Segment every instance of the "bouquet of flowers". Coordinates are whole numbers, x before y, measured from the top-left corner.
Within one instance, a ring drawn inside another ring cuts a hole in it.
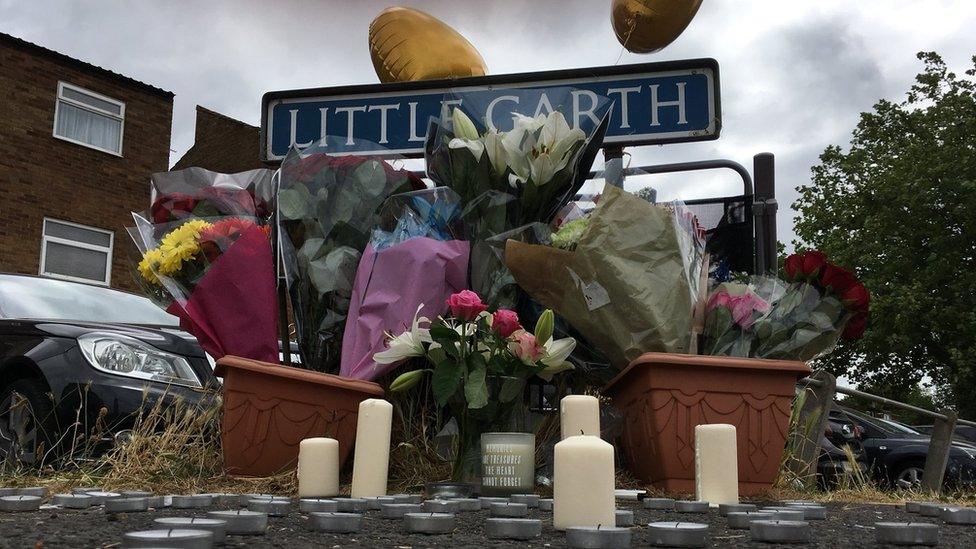
[[[377,157],[357,156],[334,157],[325,153],[329,143],[325,140],[302,150],[291,149],[281,165],[278,200],[281,247],[303,365],[307,368],[332,373],[339,372],[343,335],[357,269],[364,251],[379,220],[378,211],[385,200],[392,195],[424,188],[424,183],[408,171],[395,169],[387,162]]]
[[[789,255],[784,266],[784,278],[756,277],[747,284],[721,284],[710,295],[706,309],[705,344],[703,350],[706,354],[808,361],[831,351],[839,339],[856,340],[863,335],[869,312],[870,294],[853,273],[832,263],[818,250]]]
[[[272,171],[260,169],[234,174],[223,174],[195,167],[176,171],[155,173],[150,177],[156,197],[151,206],[148,218],[161,229],[189,218],[213,218],[223,216],[239,216],[264,220],[270,216],[270,205],[273,201]]]
[[[534,117],[511,112],[511,130],[499,131],[494,120],[475,121],[463,110],[472,105],[473,97],[451,96],[459,106],[430,128],[425,146],[428,176],[440,185],[452,188],[459,195],[464,217],[469,224],[472,243],[472,287],[493,303],[513,304],[511,276],[497,257],[484,243],[489,237],[532,223],[549,224],[574,196],[588,176],[589,170],[602,143],[611,103],[607,98],[594,98],[588,116],[579,117],[579,127],[570,126],[564,113],[573,112],[573,89],[566,88],[547,91],[538,97],[524,97],[520,104],[538,104]],[[480,112],[495,112],[492,108]],[[508,295],[501,294],[508,287]]]
[[[567,224],[551,238],[554,246],[532,245],[512,240],[507,241],[504,259],[519,285],[533,298],[553,309],[605,356],[618,371],[641,354],[652,351],[688,353],[691,349],[693,312],[703,287],[704,240],[695,219],[681,204],[654,205],[616,187],[607,185],[597,207],[588,218]]]
[[[552,338],[554,317],[551,310],[542,314],[532,333],[523,328],[515,311],[500,309],[491,313],[476,293],[465,290],[450,296],[446,302],[452,315],[431,321],[423,317],[415,317],[409,330],[391,336],[386,349],[375,354],[373,358],[377,363],[395,363],[414,357],[423,357],[429,367],[401,374],[390,386],[391,392],[402,392],[416,386],[425,375],[432,375],[431,386],[436,404],[446,408],[458,427],[458,448],[454,455],[453,479],[466,480],[477,471],[480,434],[492,430],[508,430],[512,419],[518,417],[526,381],[533,376],[539,375],[548,378],[571,367],[566,361],[575,346],[575,340],[568,338],[556,340]]]
[[[269,238],[270,226],[257,224],[252,218],[228,217],[206,220],[192,217],[159,226],[134,213],[136,226],[128,229],[138,249],[137,279],[150,296],[168,312],[178,317],[182,328],[197,337],[204,350],[216,359],[228,354],[274,363],[278,362],[279,348],[276,330],[277,309],[274,269]]]
[[[341,376],[357,379],[373,379],[393,369],[395,364],[377,364],[372,356],[385,348],[386,333],[406,328],[417,314],[435,318],[446,309],[445,300],[451,295],[467,287],[468,247],[460,220],[457,195],[450,189],[438,187],[391,196],[380,210],[380,226],[376,229],[360,261],[351,295],[351,302],[342,341]]]

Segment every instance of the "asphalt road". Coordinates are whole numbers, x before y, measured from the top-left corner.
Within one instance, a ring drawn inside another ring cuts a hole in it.
[[[453,534],[428,536],[404,533],[401,521],[380,518],[377,511],[367,512],[362,533],[351,535],[337,535],[314,532],[307,527],[308,518],[296,512],[292,516],[270,519],[268,533],[258,536],[228,536],[225,547],[276,547],[294,549],[304,547],[383,547],[406,548],[445,547],[566,547],[565,536],[551,528],[551,513],[532,510],[529,517],[542,519],[544,529],[541,537],[531,542],[490,540],[486,537],[484,524],[488,511],[461,513],[457,514],[457,527]],[[0,548],[59,548],[120,547],[124,532],[149,529],[154,517],[205,516],[205,512],[189,512],[169,509],[119,515],[108,515],[98,507],[86,510],[47,509],[23,513],[0,512]],[[840,547],[875,546],[873,523],[881,521],[912,522],[938,522],[937,520],[907,514],[902,508],[888,505],[828,504],[827,520],[811,521],[812,541],[804,547]],[[753,547],[774,548],[778,545],[751,542],[748,531],[727,529],[725,518],[715,510],[700,514],[645,510],[635,502],[620,501],[617,508],[634,510],[635,514],[632,547],[648,547],[647,523],[657,521],[705,522],[710,525],[711,547]],[[941,525],[939,547],[976,547],[976,527]]]

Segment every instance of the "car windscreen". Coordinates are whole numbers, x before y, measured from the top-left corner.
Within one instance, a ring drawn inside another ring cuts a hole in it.
[[[35,277],[0,275],[0,317],[7,318],[65,320],[89,322],[176,326],[179,320],[155,305],[147,298],[110,289],[97,287],[73,282]]]
[[[883,423],[887,427],[897,432],[908,434],[917,435],[921,435],[922,433],[908,426],[895,421],[887,420],[879,418],[876,418],[876,421]]]

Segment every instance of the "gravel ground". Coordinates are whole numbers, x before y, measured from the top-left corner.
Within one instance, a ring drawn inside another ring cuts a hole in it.
[[[228,536],[225,547],[287,547],[291,549],[306,547],[393,547],[399,549],[433,547],[565,547],[565,536],[551,528],[551,513],[532,510],[529,517],[542,519],[544,530],[541,537],[531,542],[489,540],[485,534],[484,522],[488,515],[487,511],[458,513],[456,531],[450,535],[413,535],[404,533],[401,520],[380,519],[376,510],[367,513],[362,534],[334,535],[310,531],[306,524],[308,519],[297,512],[288,517],[270,518],[267,534],[260,536]],[[119,547],[124,532],[149,529],[154,517],[205,516],[205,512],[190,512],[170,509],[110,516],[97,507],[87,510],[46,509],[27,513],[0,513],[0,548],[52,548]],[[904,512],[902,508],[888,505],[828,504],[828,520],[811,521],[812,540],[808,547],[848,547],[875,545],[873,523],[880,521],[939,522]],[[633,547],[648,547],[647,523],[657,521],[699,522],[710,524],[711,547],[756,547],[773,548],[777,545],[750,542],[748,530],[728,530],[725,519],[715,509],[703,514],[681,514],[671,511],[644,510],[637,502],[620,501],[617,508],[634,510],[636,526],[633,530]],[[940,547],[976,547],[976,527],[941,525]]]

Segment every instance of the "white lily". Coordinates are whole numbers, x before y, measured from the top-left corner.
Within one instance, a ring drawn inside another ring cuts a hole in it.
[[[410,329],[397,336],[391,338],[386,349],[373,355],[373,360],[379,364],[393,364],[412,357],[424,356],[425,352],[424,344],[433,342],[428,328],[420,327],[421,323],[429,325],[429,319],[419,316],[420,311],[423,307],[422,303],[417,309]]]
[[[504,143],[504,135],[495,130],[491,130],[483,136],[483,145],[496,174],[503,174],[508,166],[509,155]]]
[[[455,149],[468,148],[475,159],[480,161],[481,157],[485,149],[485,143],[479,139],[464,139],[455,137],[451,139],[448,145],[450,149]]]
[[[570,159],[569,153],[575,145],[585,139],[585,134],[579,129],[570,127],[561,112],[551,112],[548,116],[540,115],[534,118],[515,115],[515,127],[503,139],[509,165],[521,183],[532,180],[535,185],[540,186],[547,184],[555,173],[565,168]]]
[[[576,342],[574,338],[569,337],[556,340],[550,338],[544,346],[546,352],[544,357],[539,361],[547,367],[536,375],[545,380],[549,381],[557,374],[563,371],[574,369],[573,365],[566,360],[575,348]]]
[[[478,138],[479,134],[476,127],[471,119],[460,109],[455,107],[452,114],[452,123],[455,136],[464,139],[472,140]]]

